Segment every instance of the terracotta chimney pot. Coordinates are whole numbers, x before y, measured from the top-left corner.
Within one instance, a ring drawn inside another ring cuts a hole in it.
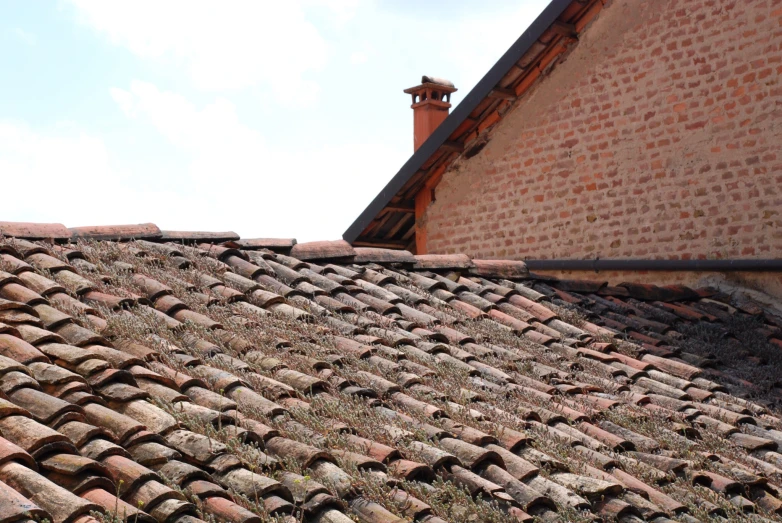
[[[414,112],[414,150],[418,149],[447,117],[451,108],[450,99],[450,94],[457,91],[452,82],[439,78],[427,76],[423,76],[420,85],[405,90],[404,92],[412,95],[412,108]]]

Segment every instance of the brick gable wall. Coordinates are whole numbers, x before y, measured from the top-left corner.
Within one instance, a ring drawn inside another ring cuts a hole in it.
[[[511,258],[782,258],[782,0],[612,0],[574,48],[506,117],[480,155],[455,164],[436,189],[435,199],[420,222],[427,229],[427,250],[431,253],[464,252],[473,256]]]

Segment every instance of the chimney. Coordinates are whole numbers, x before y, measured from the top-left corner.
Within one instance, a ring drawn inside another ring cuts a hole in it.
[[[420,85],[405,90],[404,92],[412,95],[412,108],[414,112],[414,151],[418,149],[434,131],[448,116],[450,107],[450,94],[457,91],[452,82],[444,79],[427,76],[423,76]]]

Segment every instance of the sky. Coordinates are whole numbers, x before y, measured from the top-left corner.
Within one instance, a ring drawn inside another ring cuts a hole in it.
[[[294,237],[301,241],[338,238],[413,153],[412,110],[404,89],[418,84],[423,74],[451,79],[459,90],[451,100],[457,104],[547,5],[549,0],[417,0],[219,0],[56,0],[46,1],[0,0],[0,220],[64,223],[68,227],[152,222],[165,230],[235,231],[243,237]]]

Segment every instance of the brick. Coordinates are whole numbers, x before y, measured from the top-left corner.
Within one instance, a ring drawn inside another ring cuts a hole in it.
[[[637,3],[631,17],[616,1],[590,12],[587,41],[571,45],[565,59],[543,73],[535,63],[515,91],[522,97],[497,125],[489,116],[491,142],[476,156],[460,162],[458,170],[446,172],[437,188],[437,200],[427,207],[428,253],[468,252],[477,257],[551,258],[677,256],[692,259],[719,257],[782,257],[782,220],[763,216],[763,211],[782,208],[778,195],[782,180],[776,145],[782,141],[782,87],[782,32],[779,27],[782,10],[772,15],[767,2],[661,0]]]

